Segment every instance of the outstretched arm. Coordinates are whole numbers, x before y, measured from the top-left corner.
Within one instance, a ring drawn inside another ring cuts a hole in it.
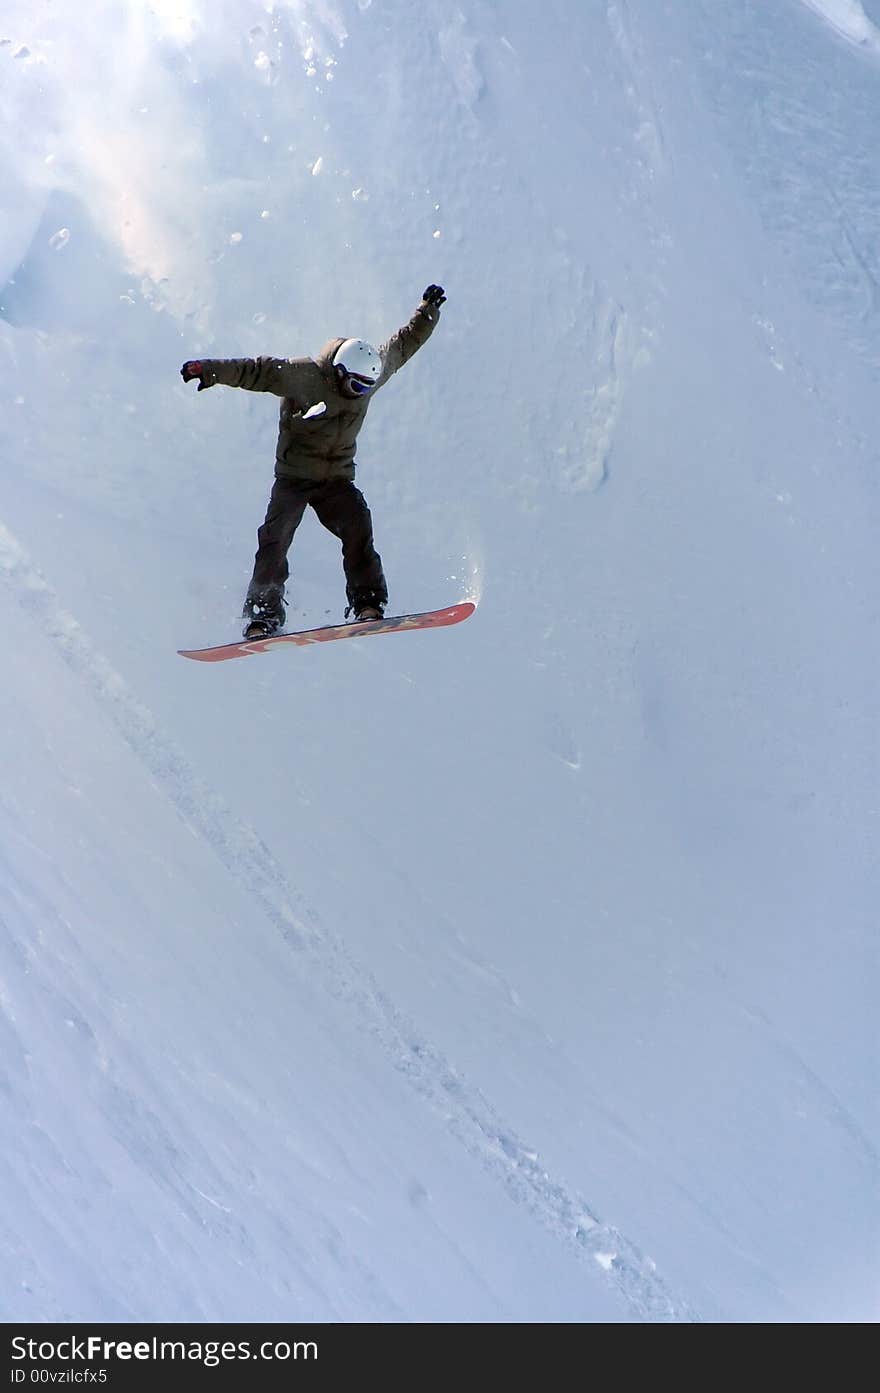
[[[380,349],[384,370],[376,386],[381,386],[411,358],[427,341],[439,321],[440,309],[446,298],[443,288],[432,284],[425,291],[421,302],[409,322],[395,333]]]
[[[301,376],[301,368],[308,360],[284,359],[268,357],[259,357],[255,359],[239,359],[219,360],[205,359],[187,361],[180,369],[184,381],[199,380],[199,391],[218,384],[252,391],[267,392],[283,397],[297,395],[297,383]]]

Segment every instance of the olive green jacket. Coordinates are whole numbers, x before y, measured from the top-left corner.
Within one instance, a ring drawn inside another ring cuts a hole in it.
[[[408,322],[379,348],[384,371],[372,391],[363,397],[349,398],[341,392],[332,359],[345,339],[331,339],[314,358],[289,359],[264,357],[254,359],[200,360],[202,381],[206,387],[218,384],[282,396],[275,470],[277,476],[321,482],[333,478],[354,479],[356,440],[373,396],[428,339],[439,319],[439,308],[423,301]]]

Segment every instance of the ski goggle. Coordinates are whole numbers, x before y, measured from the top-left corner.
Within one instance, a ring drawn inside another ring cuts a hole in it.
[[[365,379],[346,372],[345,377],[347,384],[356,395],[365,395],[375,386],[374,382]]]

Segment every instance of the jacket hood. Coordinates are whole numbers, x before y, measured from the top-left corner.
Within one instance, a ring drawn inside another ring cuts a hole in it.
[[[314,361],[323,369],[328,369],[332,367],[333,358],[341,345],[347,340],[342,337],[338,337],[329,340],[314,357]]]

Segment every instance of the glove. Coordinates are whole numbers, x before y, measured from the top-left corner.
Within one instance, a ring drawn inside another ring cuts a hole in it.
[[[422,296],[424,302],[433,307],[438,309],[445,301],[447,297],[442,287],[437,285],[429,285]]]
[[[198,391],[204,390],[212,384],[208,383],[203,380],[203,367],[202,362],[195,360],[185,362],[180,370],[184,382],[188,382],[192,380],[198,380],[199,384]]]

